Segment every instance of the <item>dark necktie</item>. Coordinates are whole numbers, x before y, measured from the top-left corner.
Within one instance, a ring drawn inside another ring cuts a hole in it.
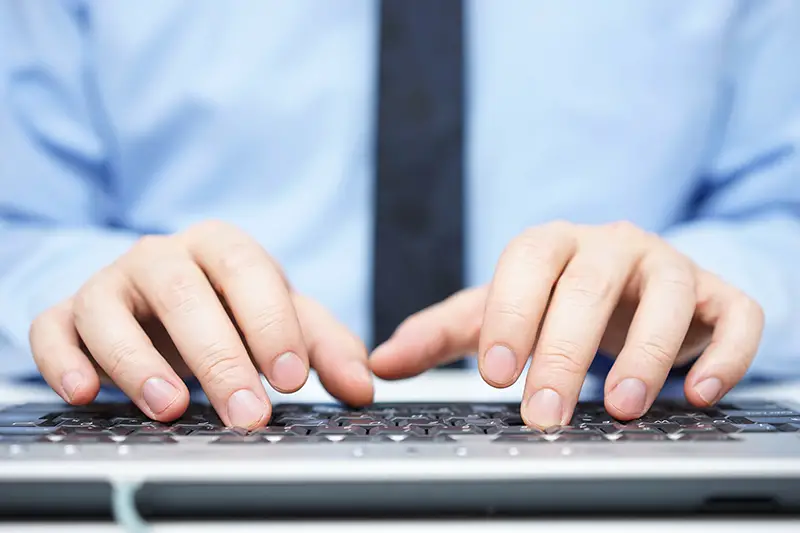
[[[377,345],[386,340],[406,317],[446,298],[463,287],[463,54],[463,20],[461,0],[383,0],[381,4],[377,147],[377,183],[375,199],[375,219],[373,307],[373,344]]]

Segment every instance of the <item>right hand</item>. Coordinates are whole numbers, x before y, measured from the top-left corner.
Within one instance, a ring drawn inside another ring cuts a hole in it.
[[[112,380],[149,418],[166,422],[180,417],[189,405],[189,393],[182,377],[195,375],[224,424],[251,429],[268,423],[272,408],[258,372],[263,372],[272,387],[281,392],[295,392],[307,381],[309,366],[315,367],[321,382],[332,395],[353,406],[372,402],[373,387],[364,344],[315,302],[292,291],[280,268],[255,241],[234,227],[220,222],[205,222],[173,236],[144,236],[129,252],[91,278],[74,296],[39,315],[31,326],[30,339],[34,359],[45,380],[63,399],[76,406],[91,402],[98,393],[101,376]]]

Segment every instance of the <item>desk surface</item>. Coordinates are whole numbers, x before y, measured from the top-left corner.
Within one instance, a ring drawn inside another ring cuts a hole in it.
[[[788,519],[761,521],[741,519],[730,520],[704,519],[669,520],[649,519],[615,520],[533,519],[529,520],[411,521],[335,521],[323,523],[327,533],[358,533],[379,530],[383,533],[406,532],[419,530],[454,531],[461,533],[484,531],[491,526],[491,533],[530,531],[532,527],[552,533],[565,533],[588,528],[594,533],[673,533],[678,530],[684,533],[751,533],[758,527],[769,527],[769,533],[797,533],[800,529],[800,520]],[[440,372],[426,374],[414,379],[392,382],[379,381],[376,386],[376,401],[519,401],[524,380],[507,389],[499,390],[486,385],[476,373]],[[162,524],[152,527],[153,533],[231,531],[254,532],[259,531],[303,533],[317,529],[323,524],[319,522],[280,521],[265,523]],[[118,532],[123,530],[112,524],[0,524],[0,533],[43,533],[47,532],[94,533]],[[755,397],[800,403],[800,382],[780,384],[740,387],[730,395],[737,397]],[[58,400],[57,396],[46,388],[17,386],[0,383],[0,403]],[[330,398],[313,376],[304,389],[292,395],[271,393],[275,401],[324,401]],[[600,384],[587,381],[582,397],[593,397],[597,395]]]

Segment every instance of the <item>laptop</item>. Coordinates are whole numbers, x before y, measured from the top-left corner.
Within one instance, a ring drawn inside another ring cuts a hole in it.
[[[660,399],[646,415],[629,423],[613,419],[600,402],[582,399],[569,426],[537,430],[523,426],[517,402],[470,394],[470,380],[458,387],[457,401],[442,401],[442,391],[454,390],[452,378],[446,389],[434,379],[416,387],[410,401],[388,401],[380,393],[375,404],[358,409],[328,401],[309,401],[302,396],[278,398],[269,426],[253,432],[224,427],[208,404],[197,400],[181,418],[167,425],[148,420],[132,404],[111,400],[75,408],[62,403],[23,402],[0,407],[0,517],[118,518],[135,516],[150,520],[194,518],[387,517],[577,514],[658,514],[706,512],[794,512],[800,508],[800,406],[789,402],[744,398],[726,400],[712,408],[695,408],[677,399]]]

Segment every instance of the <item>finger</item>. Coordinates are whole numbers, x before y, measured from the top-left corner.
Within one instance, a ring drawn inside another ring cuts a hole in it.
[[[99,390],[99,377],[92,364],[81,348],[80,339],[74,325],[72,313],[72,301],[68,300],[46,311],[34,320],[31,326],[29,337],[33,358],[42,376],[52,389],[71,405],[83,405],[93,401]]]
[[[708,304],[698,308],[699,318],[705,322],[715,324],[711,342],[692,367],[685,381],[685,395],[692,404],[699,406],[709,406],[717,402],[744,377],[757,352],[764,326],[764,314],[762,308],[751,298],[725,285],[715,297],[708,300]],[[702,273],[700,279],[711,277],[709,273]],[[716,279],[711,283],[723,285],[723,283]]]
[[[530,229],[512,242],[504,252],[499,261],[487,296],[479,349],[479,367],[484,380],[496,387],[508,387],[516,381],[531,353],[543,314],[547,306],[553,286],[574,253],[576,244],[573,230],[559,223]]]
[[[605,403],[607,411],[616,418],[626,420],[640,417],[649,409],[665,382],[674,364],[695,312],[696,297],[694,267],[675,253],[658,253],[647,257],[641,264],[642,288],[641,300],[633,318],[625,344],[607,377],[605,385]]]
[[[110,268],[99,273],[76,294],[73,309],[77,331],[93,358],[110,378],[147,416],[160,421],[174,420],[184,413],[189,401],[189,394],[183,382],[155,349],[134,316],[134,306],[129,282],[114,270]]]
[[[461,291],[445,300],[411,316],[400,325],[392,337],[374,351],[369,361],[372,371],[378,376],[385,379],[400,379],[414,376],[436,366],[448,363],[476,350],[483,317],[484,304],[487,290],[485,286]]]
[[[294,392],[303,386],[308,376],[309,361],[300,326],[286,282],[279,269],[259,244],[241,231],[225,224],[214,222],[199,226],[187,233],[188,248],[217,290],[224,298],[245,338],[254,360],[275,389],[282,392]]]
[[[623,246],[616,250],[606,246],[601,242],[593,241],[580,250],[565,269],[556,286],[541,331],[527,376],[521,412],[526,423],[538,427],[547,427],[566,424],[570,419],[589,366],[595,355],[608,320],[618,300],[634,261],[631,251]]]
[[[367,405],[373,401],[374,391],[372,377],[368,366],[366,349],[362,342],[332,316],[319,304],[301,295],[295,294],[293,300],[302,325],[302,329],[309,352],[311,363],[316,370],[322,384],[333,396],[350,405],[359,406]]]
[[[251,429],[268,422],[271,410],[268,397],[257,372],[237,332],[205,275],[186,251],[167,238],[152,237],[140,240],[126,265],[135,288],[160,319],[187,365],[200,383],[214,408],[226,425]]]

